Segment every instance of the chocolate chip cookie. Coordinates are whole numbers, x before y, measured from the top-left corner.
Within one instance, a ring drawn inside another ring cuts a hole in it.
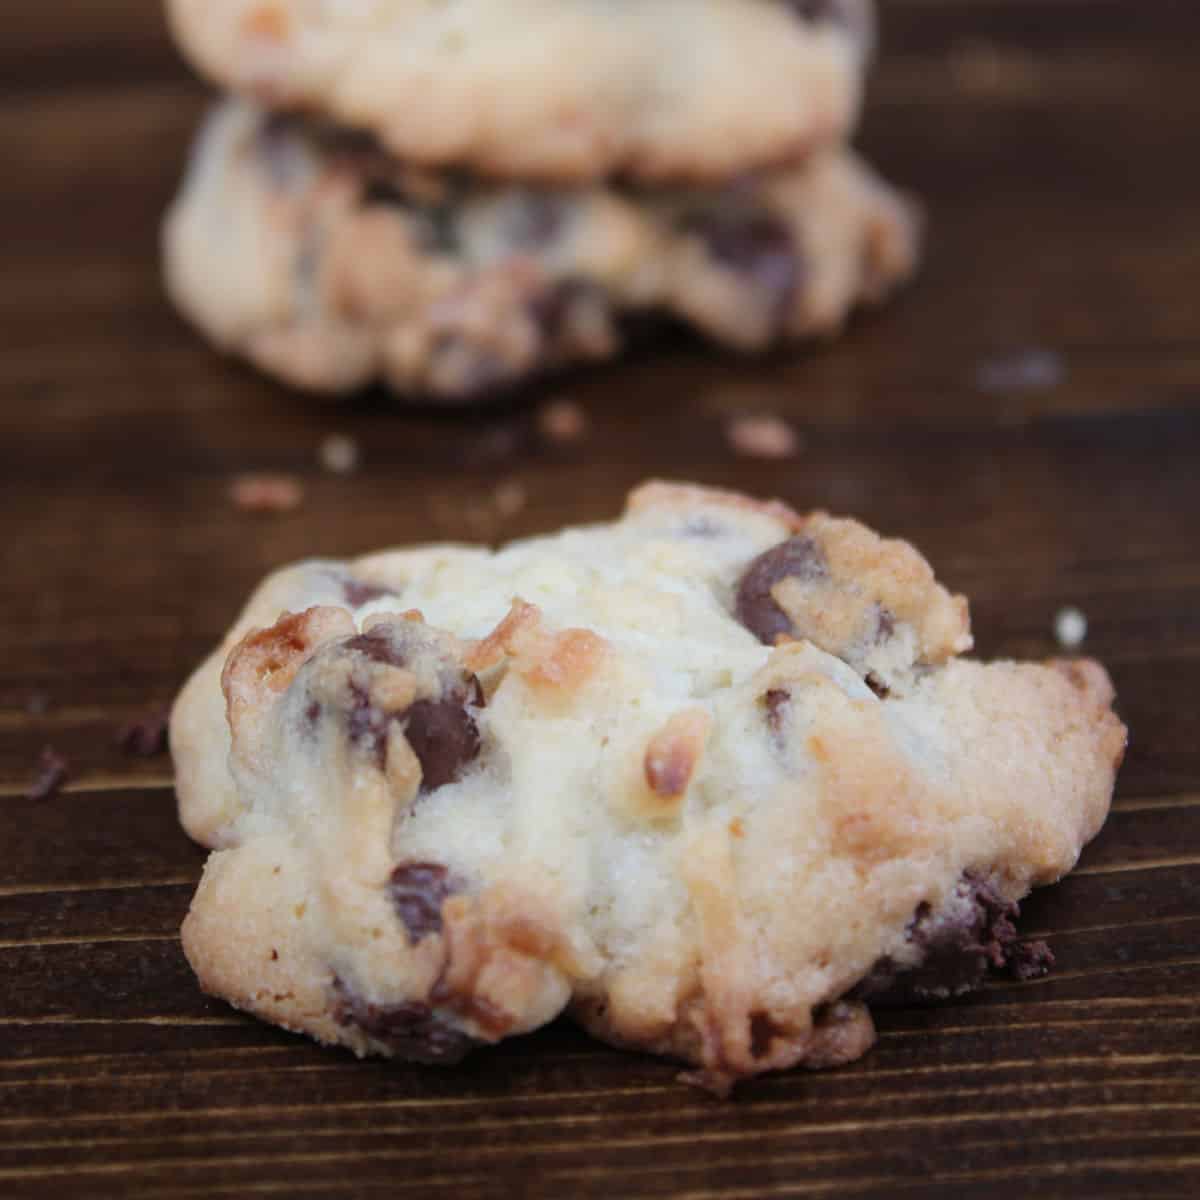
[[[871,0],[487,0],[372,0],[351,4],[317,0],[168,0],[175,38],[196,67],[220,85],[274,108],[309,111],[372,132],[396,157],[427,166],[466,166],[478,172],[526,179],[595,180],[617,171],[646,180],[717,179],[751,168],[797,160],[848,135],[859,109],[863,73],[874,35]]]
[[[915,269],[919,224],[914,208],[847,150],[823,151],[802,168],[741,177],[720,187],[697,189],[591,185],[579,187],[488,185],[469,175],[418,173],[382,151],[374,139],[323,124],[276,116],[234,101],[218,109],[199,139],[186,183],[165,227],[168,286],[179,307],[220,346],[301,387],[338,392],[383,379],[399,393],[455,401],[492,393],[556,367],[611,358],[649,317],[681,320],[718,342],[738,350],[760,350],[785,340],[833,334],[856,304],[879,302]]]
[[[514,543],[497,551],[439,544],[347,561],[310,561],[272,575],[176,703],[171,730],[182,822],[212,852],[183,930],[185,951],[206,990],[268,1020],[358,1052],[443,1063],[569,1012],[602,1039],[683,1059],[714,1090],[768,1070],[849,1062],[872,1044],[871,1004],[954,997],[998,969],[1029,979],[1050,966],[1049,949],[1017,938],[1017,903],[1033,887],[1060,879],[1104,821],[1126,738],[1104,669],[1092,661],[972,662],[967,602],[943,588],[917,550],[846,520],[702,488],[651,483],[634,493],[621,520]]]

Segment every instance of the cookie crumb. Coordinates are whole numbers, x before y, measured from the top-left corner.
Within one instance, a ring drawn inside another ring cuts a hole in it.
[[[547,441],[557,444],[570,444],[583,439],[588,434],[590,422],[584,409],[577,402],[567,399],[559,399],[542,406],[537,415],[537,425],[539,432]]]
[[[126,755],[148,758],[157,757],[166,751],[168,743],[169,707],[159,706],[121,727],[117,736],[117,745]]]
[[[1047,391],[1056,387],[1064,380],[1066,372],[1062,358],[1054,352],[1046,349],[1031,347],[989,358],[978,365],[975,378],[977,387],[983,392],[995,395]]]
[[[37,777],[27,793],[27,799],[34,801],[41,801],[55,798],[63,785],[71,776],[71,767],[69,761],[48,745],[43,750],[39,760]]]
[[[1039,941],[1017,944],[1010,949],[1007,962],[1010,975],[1018,981],[1025,982],[1044,977],[1055,965],[1055,956],[1045,941]]]
[[[734,452],[744,457],[773,460],[782,460],[794,457],[801,449],[801,438],[789,423],[778,417],[770,415],[745,416],[732,417],[725,425],[726,440]]]
[[[300,481],[295,476],[266,474],[246,474],[236,477],[230,488],[230,497],[235,507],[244,512],[261,513],[285,513],[295,510],[302,503],[304,494]]]
[[[1064,607],[1057,613],[1054,623],[1055,636],[1060,646],[1070,649],[1078,648],[1086,638],[1088,626],[1086,616],[1078,608]]]
[[[502,518],[511,518],[517,515],[527,504],[527,493],[525,487],[517,480],[507,480],[500,483],[496,488],[493,494],[493,499],[497,510]]]
[[[343,475],[352,473],[358,466],[360,453],[358,443],[352,438],[346,435],[331,435],[323,440],[319,448],[318,458],[323,469],[332,474]]]

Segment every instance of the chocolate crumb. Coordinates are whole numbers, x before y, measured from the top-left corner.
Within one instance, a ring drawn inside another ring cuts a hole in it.
[[[168,706],[162,705],[151,710],[139,718],[123,725],[117,734],[117,745],[127,755],[146,758],[156,757],[167,751],[170,710]]]
[[[302,503],[304,494],[300,481],[295,476],[251,473],[238,476],[230,486],[230,498],[235,507],[244,512],[261,513],[286,513],[294,510]]]
[[[801,448],[802,442],[795,430],[783,419],[769,415],[746,415],[733,418],[726,423],[725,430],[726,441],[736,454],[744,457],[771,460],[782,460],[795,457]]]
[[[63,784],[71,777],[71,765],[65,757],[59,754],[51,747],[44,747],[39,760],[37,777],[27,793],[27,799],[34,801],[42,801],[56,798]]]
[[[1034,942],[1017,944],[1011,948],[1008,957],[1008,970],[1015,979],[1024,982],[1043,977],[1055,966],[1055,956],[1046,942],[1040,940]]]

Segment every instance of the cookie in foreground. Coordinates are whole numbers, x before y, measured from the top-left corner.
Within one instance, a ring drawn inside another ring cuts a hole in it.
[[[792,339],[836,334],[855,306],[880,302],[914,272],[920,223],[912,205],[847,150],[822,153],[805,166],[702,189],[493,185],[467,176],[416,172],[384,153],[373,139],[321,123],[274,116],[240,103],[220,106],[201,133],[185,183],[164,227],[164,254],[169,292],[182,312],[218,345],[297,387],[345,392],[382,379],[398,394],[454,402],[488,396],[557,368],[611,359],[621,351],[631,328],[668,317],[736,350],[758,351]]]
[[[494,176],[561,181],[597,180],[615,172],[649,181],[701,181],[799,159],[847,137],[857,120],[865,71],[875,35],[872,0],[639,0],[635,3],[598,3],[594,0],[359,0],[354,4],[287,0],[168,0],[168,14],[177,42],[197,68],[219,85],[273,108],[304,111],[372,132],[395,156],[430,167],[463,167]]]
[[[944,590],[918,551],[846,520],[704,488],[651,482],[632,494],[622,519],[490,549],[435,544],[346,562],[310,561],[272,575],[175,704],[171,732],[182,824],[213,851],[183,929],[184,949],[205,990],[267,1020],[362,1053],[453,1063],[473,1048],[537,1028],[567,1010],[603,1040],[684,1060],[716,1091],[763,1071],[851,1062],[874,1040],[869,1004],[959,996],[999,967],[1025,978],[1045,970],[1048,951],[1015,940],[1016,903],[1034,887],[1059,880],[1103,823],[1126,740],[1105,670],[1093,661],[972,662],[967,601]]]

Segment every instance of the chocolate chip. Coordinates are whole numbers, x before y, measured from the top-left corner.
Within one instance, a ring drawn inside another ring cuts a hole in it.
[[[71,777],[71,767],[69,761],[50,747],[45,747],[42,752],[39,760],[37,777],[27,793],[27,798],[32,801],[42,801],[55,798],[64,783]]]
[[[760,1059],[768,1055],[773,1040],[781,1031],[766,1012],[756,1011],[750,1015],[750,1030],[751,1054],[756,1059]]]
[[[124,753],[133,756],[149,758],[155,757],[165,752],[167,748],[170,709],[164,705],[150,711],[139,718],[122,726],[117,735],[117,744]]]
[[[408,656],[404,650],[403,643],[392,638],[389,634],[390,625],[377,625],[367,632],[349,639],[343,643],[343,649],[364,655],[372,662],[395,667],[405,667],[408,663]]]
[[[877,605],[875,610],[876,624],[874,639],[877,644],[882,644],[891,639],[895,633],[895,621],[894,614],[885,606]]]
[[[399,722],[422,771],[421,791],[430,791],[456,780],[464,768],[478,756],[481,745],[478,727],[470,709],[484,707],[486,700],[478,678],[448,658],[436,664],[441,697],[422,699],[399,711],[386,711],[373,702],[368,686],[357,680],[350,681],[351,703],[347,719],[350,739],[374,757],[382,770],[386,765],[388,727],[394,721]],[[408,639],[397,625],[380,625],[343,643],[343,649],[365,656],[370,661],[399,668],[408,667],[416,655],[439,654],[432,644]]]
[[[418,700],[409,710],[404,733],[422,768],[422,791],[433,790],[456,780],[464,767],[477,757],[481,745],[478,726],[465,706],[483,707],[484,697],[479,682],[472,675],[470,688],[437,701]]]
[[[790,232],[783,223],[764,213],[745,211],[739,204],[727,211],[715,211],[693,216],[685,222],[685,228],[703,239],[712,258],[721,265],[741,277],[766,300],[772,329],[780,327],[785,320],[800,282],[798,255]]]
[[[987,880],[968,873],[956,888],[955,900],[936,914],[925,901],[918,906],[905,937],[918,950],[919,962],[913,967],[902,967],[886,956],[878,961],[850,994],[850,998],[886,1005],[939,1000],[973,991],[981,985],[989,969],[1006,968],[1019,979],[1039,977],[1053,965],[1053,956],[1043,943],[1018,944],[1014,921],[1019,915],[1019,906],[1004,899]]]
[[[383,770],[386,764],[387,744],[387,731],[393,717],[400,714],[388,713],[373,702],[368,689],[356,681],[350,683],[351,703],[347,717],[348,734],[352,743],[374,758],[379,768]],[[312,705],[305,714],[311,718]]]
[[[774,645],[779,637],[794,634],[793,621],[778,605],[771,594],[772,588],[785,578],[796,578],[806,582],[827,576],[827,569],[820,548],[808,537],[794,537],[766,551],[752,562],[743,575],[737,592],[736,609],[738,620],[765,644]]]
[[[428,1005],[416,1001],[386,1006],[369,1003],[349,991],[341,980],[335,978],[334,985],[337,996],[333,1009],[334,1020],[341,1026],[358,1028],[370,1038],[386,1046],[391,1053],[400,1058],[421,1063],[450,1065],[458,1062],[482,1042],[451,1024]]]
[[[442,928],[442,902],[461,888],[445,866],[426,862],[402,863],[394,869],[387,885],[388,894],[413,943],[417,943],[430,934],[439,933]]]
[[[397,593],[389,588],[372,584],[347,575],[342,584],[342,590],[345,601],[354,608],[361,607],[378,600],[390,597],[398,597]]]
[[[790,695],[786,690],[778,689],[772,689],[765,693],[763,699],[767,713],[767,724],[773,738],[778,743],[782,742],[785,722],[791,699]]]

